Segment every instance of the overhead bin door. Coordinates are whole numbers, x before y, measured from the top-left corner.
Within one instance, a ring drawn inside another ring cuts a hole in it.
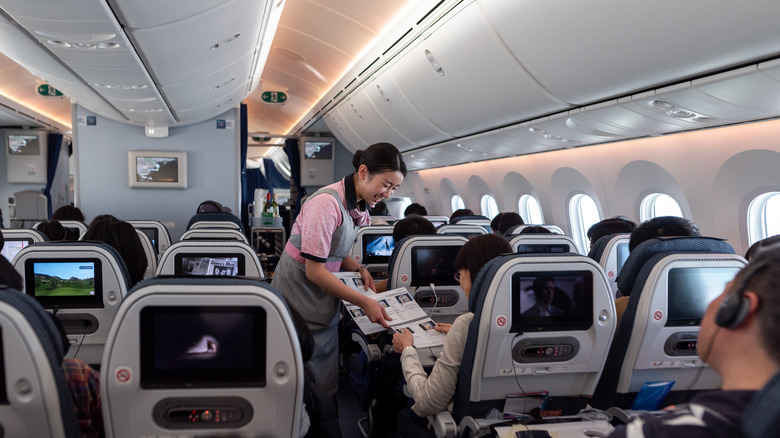
[[[340,108],[338,108],[329,112],[327,116],[324,119],[330,130],[347,149],[353,152],[357,151],[359,149],[363,149],[370,145],[370,144],[365,141],[349,126],[344,117]]]

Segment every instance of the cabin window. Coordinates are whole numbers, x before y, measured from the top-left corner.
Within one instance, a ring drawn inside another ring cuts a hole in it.
[[[748,208],[748,222],[747,222],[750,246],[757,241],[779,234],[780,234],[780,192],[769,192],[758,196],[751,202]]]
[[[594,200],[590,196],[583,194],[577,194],[570,199],[569,208],[569,214],[571,222],[572,233],[572,237],[580,253],[586,254],[589,247],[589,242],[587,236],[587,230],[594,224],[601,220],[598,208]]]
[[[518,203],[518,211],[526,224],[544,224],[544,219],[540,204],[534,196],[525,194],[520,197]]]
[[[461,209],[465,209],[465,204],[462,198],[458,195],[453,195],[451,199],[451,212],[455,212],[457,210]]]
[[[481,210],[483,215],[488,218],[491,219],[497,215],[499,211],[497,204],[493,196],[489,195],[484,195],[481,200]]]
[[[682,211],[680,206],[675,199],[668,195],[661,193],[654,193],[645,197],[642,201],[640,207],[640,220],[643,222],[657,217],[666,216],[672,216],[683,217]]]

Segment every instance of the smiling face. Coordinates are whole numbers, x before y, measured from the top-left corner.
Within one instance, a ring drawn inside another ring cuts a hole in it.
[[[355,183],[356,193],[358,200],[365,200],[368,205],[372,207],[381,201],[391,196],[403,181],[403,174],[399,171],[388,171],[371,174],[365,165],[361,165],[357,173],[357,177]]]

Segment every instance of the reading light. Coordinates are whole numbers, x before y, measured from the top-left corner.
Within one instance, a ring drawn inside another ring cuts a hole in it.
[[[145,136],[152,138],[164,138],[168,136],[168,127],[166,126],[162,127],[158,126],[145,126]]]

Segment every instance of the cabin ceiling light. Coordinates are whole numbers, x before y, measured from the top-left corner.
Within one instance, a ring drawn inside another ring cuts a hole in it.
[[[146,125],[145,128],[145,136],[152,138],[164,138],[168,136],[168,126],[156,126]]]
[[[51,45],[63,48],[70,48],[71,44],[65,41],[58,40],[54,40],[50,39],[51,40],[47,40],[47,43]]]
[[[438,74],[443,76],[444,72],[441,66],[435,58],[430,50],[426,49],[425,52],[426,57],[434,70]]]
[[[124,90],[131,89],[135,90],[148,88],[148,86],[144,84],[126,85],[113,84],[93,83],[94,86],[103,88]]]
[[[237,39],[240,35],[240,33],[237,33],[232,36],[211,46],[210,48],[211,50],[220,48],[220,47],[233,41]]]
[[[548,134],[545,130],[531,126],[527,129],[531,132],[534,133],[544,136],[545,136]]]
[[[667,112],[667,115],[677,118],[682,119],[687,119],[695,117],[697,114],[687,110],[679,108],[675,109],[674,109]]]
[[[648,105],[656,109],[666,111],[672,110],[675,106],[673,104],[665,100],[650,100],[649,102],[648,100]]]

